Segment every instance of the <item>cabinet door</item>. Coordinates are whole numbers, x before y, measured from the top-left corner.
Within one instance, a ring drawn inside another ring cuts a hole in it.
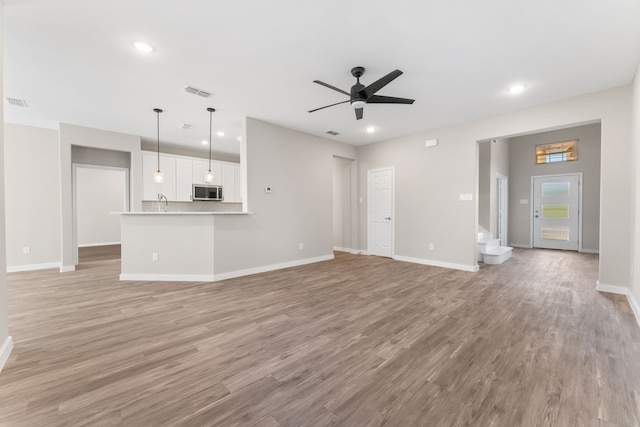
[[[209,164],[208,160],[193,160],[193,184],[209,184],[205,182],[205,176],[209,169]],[[221,164],[216,161],[211,161],[211,168],[214,175],[214,182],[210,185],[221,185],[222,182],[221,177]]]
[[[222,168],[222,178],[221,176],[223,191],[224,201],[233,202],[235,201],[235,179],[234,166],[231,164],[222,163]]]
[[[167,197],[167,201],[176,201],[176,159],[173,157],[168,157],[161,153],[160,158],[160,169],[164,175],[164,179],[163,183],[159,184],[158,187],[160,193]]]
[[[154,174],[157,169],[157,155],[152,153],[143,153],[142,158],[143,162],[142,167],[142,173],[143,189],[142,200],[147,201],[153,201],[157,200],[159,191],[158,186],[154,181]]]
[[[192,200],[192,184],[193,174],[192,161],[187,159],[178,158],[176,161],[176,201],[184,201],[188,202]]]

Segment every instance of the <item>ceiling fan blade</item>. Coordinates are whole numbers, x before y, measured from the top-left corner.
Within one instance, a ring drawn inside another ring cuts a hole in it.
[[[336,103],[322,107],[318,108],[308,111],[310,113],[323,109],[337,105],[349,102],[351,101],[347,100],[345,101],[344,101]]]
[[[399,70],[394,70],[385,76],[381,78],[369,85],[363,89],[364,94],[366,97],[368,99],[374,95],[378,91],[398,77],[404,73]]]
[[[328,84],[318,80],[314,80],[314,83],[320,84],[321,85],[339,92],[348,96],[351,94],[343,90]]]
[[[413,104],[415,100],[411,99],[385,96],[374,95],[367,99],[367,103],[375,103],[396,104]]]
[[[363,118],[363,108],[356,108],[355,111],[356,116],[357,120],[359,120]]]

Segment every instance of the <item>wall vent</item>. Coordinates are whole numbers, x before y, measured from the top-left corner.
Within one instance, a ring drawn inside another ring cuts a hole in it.
[[[10,105],[20,107],[28,107],[28,106],[25,100],[16,98],[8,97],[6,97],[6,99]]]
[[[188,85],[184,87],[184,90],[189,93],[200,96],[206,98],[210,98],[208,97],[212,96],[212,92],[196,88]]]
[[[181,126],[181,128],[186,130],[191,128],[192,126],[192,125],[187,123],[183,123]]]
[[[334,136],[339,135],[339,133],[331,130],[330,130],[326,132],[328,134]]]

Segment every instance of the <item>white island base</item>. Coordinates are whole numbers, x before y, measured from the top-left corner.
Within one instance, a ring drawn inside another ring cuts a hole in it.
[[[256,236],[250,232],[259,227],[251,213],[241,212],[121,212],[121,240],[122,244],[120,280],[167,281],[216,281],[221,280],[333,259],[333,253],[325,255],[286,261],[267,258],[276,254],[265,253],[256,243]],[[251,260],[262,258],[261,265],[252,264]],[[252,252],[261,250],[260,256]]]

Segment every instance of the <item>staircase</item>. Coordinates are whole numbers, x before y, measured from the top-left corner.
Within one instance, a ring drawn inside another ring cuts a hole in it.
[[[481,226],[479,226],[478,239],[478,261],[487,264],[501,264],[510,258],[511,258],[513,248],[505,246],[500,246],[500,240],[493,238],[492,234]]]

